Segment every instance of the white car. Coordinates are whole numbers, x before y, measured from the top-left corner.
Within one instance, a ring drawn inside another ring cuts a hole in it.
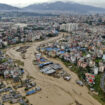
[[[84,86],[83,82],[79,80],[77,80],[76,83],[81,86]]]
[[[65,80],[69,81],[71,78],[71,76],[63,76],[64,80]]]

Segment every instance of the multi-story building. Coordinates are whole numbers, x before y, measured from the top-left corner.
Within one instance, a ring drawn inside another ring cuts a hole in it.
[[[66,23],[68,24],[63,24],[60,26],[60,30],[63,30],[69,32],[78,30],[78,23]]]

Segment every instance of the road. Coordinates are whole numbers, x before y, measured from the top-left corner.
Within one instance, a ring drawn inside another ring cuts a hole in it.
[[[79,105],[102,105],[90,95],[89,96],[87,87],[81,87],[75,83],[75,79],[76,80],[78,79],[77,75],[69,70],[61,61],[54,59],[49,59],[55,63],[57,63],[61,64],[64,69],[65,70],[72,75],[72,77],[71,81],[68,82],[64,80],[61,78],[59,79],[48,76],[40,73],[39,68],[37,66],[33,65],[32,61],[34,60],[34,53],[36,52],[36,48],[41,44],[50,42],[58,39],[63,36],[62,35],[55,37],[48,40],[47,40],[40,42],[35,42],[29,45],[32,46],[27,50],[26,55],[26,59],[22,59],[21,54],[15,50],[16,48],[20,46],[20,45],[15,46],[17,47],[7,49],[7,52],[6,52],[10,57],[14,59],[18,59],[24,62],[24,66],[25,72],[28,72],[30,76],[34,77],[37,84],[39,86],[42,88],[42,91],[38,93],[27,97],[32,104],[35,105],[78,105],[77,102],[81,104]]]

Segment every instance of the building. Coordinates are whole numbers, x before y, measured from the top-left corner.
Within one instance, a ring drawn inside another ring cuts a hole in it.
[[[70,32],[78,30],[78,23],[66,23],[68,24],[63,24],[60,26],[60,30],[61,30],[65,31]]]

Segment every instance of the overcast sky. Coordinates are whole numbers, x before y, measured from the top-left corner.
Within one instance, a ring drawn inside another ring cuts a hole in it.
[[[105,0],[0,0],[0,3],[4,3],[9,4],[14,6],[23,7],[24,7],[30,4],[37,3],[49,2],[60,1],[71,1],[83,4],[86,4],[100,7],[104,7],[105,9]]]

